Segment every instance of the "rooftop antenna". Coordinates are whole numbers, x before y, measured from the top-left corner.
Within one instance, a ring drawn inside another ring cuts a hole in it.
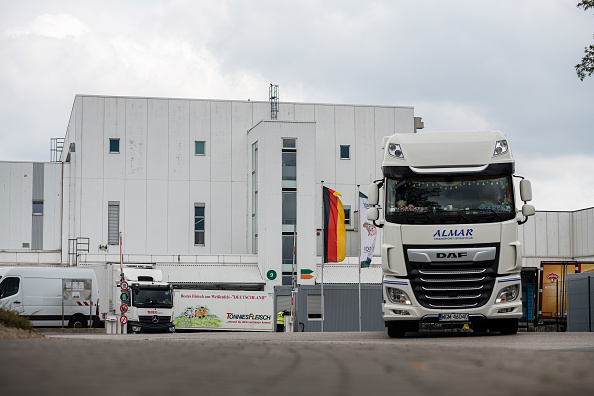
[[[279,86],[277,85],[270,84],[269,91],[269,99],[271,107],[271,120],[277,120],[277,116],[279,107],[279,96],[278,92],[279,90]]]

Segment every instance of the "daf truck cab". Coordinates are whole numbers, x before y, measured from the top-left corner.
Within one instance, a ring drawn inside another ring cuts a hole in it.
[[[534,207],[525,202],[532,200],[530,182],[522,178],[519,184],[522,207],[518,213],[513,181],[515,168],[514,161],[506,136],[498,131],[430,132],[392,135],[384,138],[383,179],[370,185],[368,197],[371,205],[381,204],[368,210],[368,219],[383,229],[383,240],[381,245],[383,293],[382,314],[390,337],[403,337],[406,332],[415,332],[425,323],[469,324],[477,332],[493,331],[503,334],[515,334],[518,329],[518,320],[522,315],[521,292],[521,245],[518,239],[518,227],[536,212]],[[383,191],[383,201],[379,203],[380,187]]]
[[[121,297],[118,299],[120,307],[123,303],[129,307],[122,311],[127,317],[128,332],[134,333],[145,332],[175,332],[175,327],[173,321],[173,292],[172,285],[162,280],[162,272],[150,264],[129,264],[123,266],[121,270],[114,265],[114,279],[117,279],[114,286],[114,292]],[[127,290],[122,290],[122,281],[126,282]]]

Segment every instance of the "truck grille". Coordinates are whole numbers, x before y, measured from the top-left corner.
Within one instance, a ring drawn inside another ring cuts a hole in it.
[[[154,322],[156,321],[153,320],[154,316],[139,316],[139,321],[140,323],[153,324],[162,324],[169,323],[171,319],[169,316],[157,316],[158,321]]]
[[[488,245],[461,245],[442,247],[404,245],[404,253],[410,283],[416,300],[424,307],[434,309],[455,309],[476,308],[486,305],[493,291],[497,270],[499,255],[499,244],[490,244]]]

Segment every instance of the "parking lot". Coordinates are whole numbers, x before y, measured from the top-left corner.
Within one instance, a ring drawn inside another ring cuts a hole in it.
[[[201,332],[195,333],[116,335],[94,334],[50,333],[40,339],[18,340],[1,340],[0,378],[3,394],[61,394],[78,393],[102,395],[107,393],[149,395],[180,393],[240,395],[364,395],[383,392],[420,395],[453,394],[526,395],[591,394],[594,384],[591,368],[594,363],[594,333],[522,333],[512,336],[465,333],[424,333],[402,339],[389,339],[385,333],[274,333]]]

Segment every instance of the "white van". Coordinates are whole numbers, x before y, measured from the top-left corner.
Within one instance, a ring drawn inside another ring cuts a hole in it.
[[[98,290],[95,272],[91,269],[73,268],[39,267],[0,267],[0,308],[13,310],[26,317],[32,322],[33,326],[50,327],[65,326],[78,328],[90,326],[94,327],[99,325]]]

